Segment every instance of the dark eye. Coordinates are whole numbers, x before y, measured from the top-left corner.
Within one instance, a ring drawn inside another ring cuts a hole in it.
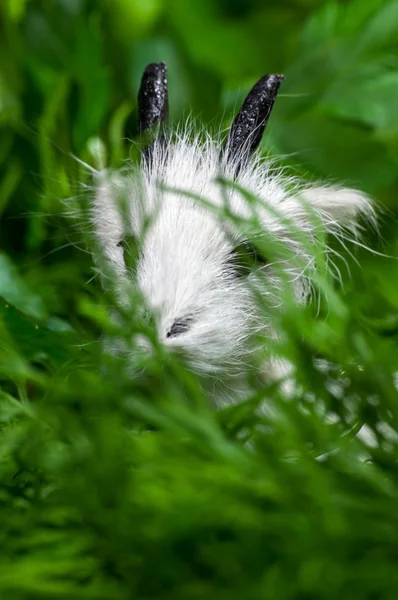
[[[250,241],[244,240],[236,246],[230,255],[227,261],[227,266],[232,267],[235,275],[238,277],[246,276],[250,274],[255,267],[259,267],[268,264],[267,260]]]
[[[136,237],[132,234],[127,234],[129,235],[125,235],[117,244],[117,247],[121,247],[125,250],[130,248],[133,244],[135,246],[137,245],[137,241]]]
[[[139,256],[139,248],[137,239],[133,234],[127,235],[116,244],[123,249],[123,255],[125,264],[127,268],[134,268],[134,267]]]
[[[167,338],[176,337],[179,335],[188,331],[193,321],[193,317],[189,316],[181,319],[176,319],[170,329],[166,335]]]

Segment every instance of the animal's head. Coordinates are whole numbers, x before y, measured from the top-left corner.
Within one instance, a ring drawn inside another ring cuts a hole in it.
[[[253,291],[253,284],[277,306],[283,299],[278,291],[281,287],[277,267],[283,267],[299,301],[305,301],[313,267],[307,243],[313,242],[319,229],[339,235],[345,229],[354,230],[360,213],[371,216],[372,212],[368,199],[359,192],[343,188],[304,186],[284,176],[269,163],[261,161],[256,152],[283,77],[272,74],[265,75],[253,87],[235,118],[225,144],[208,137],[201,141],[185,130],[176,133],[172,141],[168,138],[166,128],[167,104],[167,73],[165,63],[149,65],[144,72],[138,99],[140,133],[150,141],[142,155],[141,165],[123,173],[100,174],[94,206],[94,222],[97,235],[105,256],[121,279],[130,278],[142,293],[155,317],[158,337],[165,345],[182,350],[196,370],[208,374],[225,371],[238,372],[248,361],[253,333],[260,330],[271,332],[270,323],[262,320]],[[271,238],[280,242],[290,251],[279,262],[275,256],[265,256],[253,241]]]

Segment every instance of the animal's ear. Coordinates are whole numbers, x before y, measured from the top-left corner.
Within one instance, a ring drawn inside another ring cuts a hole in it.
[[[350,229],[355,231],[359,221],[363,218],[374,225],[376,224],[375,213],[371,199],[364,193],[351,188],[328,187],[317,187],[309,187],[301,191],[301,195],[304,200],[309,206],[323,221],[327,230],[332,232],[342,227]]]
[[[146,135],[149,139],[149,143],[144,153],[147,158],[151,157],[153,142],[158,138],[165,139],[165,131],[168,114],[168,90],[167,67],[165,62],[147,64],[142,76],[141,83],[138,95],[138,131],[140,135]]]
[[[281,83],[284,79],[284,76],[279,74],[266,74],[253,86],[242,105],[232,124],[223,153],[225,155],[227,162],[232,163],[237,173],[243,165],[257,148],[260,143],[264,130],[266,126]]]

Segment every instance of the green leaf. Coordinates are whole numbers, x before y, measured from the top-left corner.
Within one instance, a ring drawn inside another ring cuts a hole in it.
[[[4,178],[0,183],[0,215],[4,212],[11,197],[12,197],[22,178],[22,169],[19,161],[16,159],[9,164]]]
[[[70,331],[65,331],[49,328],[32,320],[5,302],[0,297],[0,320],[6,328],[16,349],[30,362],[35,362],[47,364],[58,368],[79,354],[78,337],[76,334]]]
[[[360,47],[362,51],[366,50],[386,48],[393,45],[397,50],[398,46],[398,1],[394,0],[393,2],[382,2],[380,8],[362,32],[359,42]]]
[[[385,149],[381,143],[370,137],[368,131],[357,127],[350,123],[339,122],[320,112],[310,111],[293,121],[273,124],[273,132],[279,148],[285,153],[294,152],[300,147],[299,162],[309,168],[311,173],[324,178],[330,178],[332,173],[336,181],[340,181],[352,187],[360,186],[371,192],[376,188],[391,185],[398,177],[396,166],[389,158]]]
[[[132,38],[141,37],[155,24],[165,7],[163,0],[147,0],[143,2],[140,0],[106,0],[107,9],[113,26],[116,30],[119,38],[130,44]]]
[[[14,120],[18,122],[21,117],[21,104],[17,94],[11,88],[6,78],[6,72],[2,73],[0,69],[0,124],[7,123]],[[0,47],[0,61],[6,61],[7,57],[5,51]]]
[[[78,103],[78,110],[74,124],[73,132],[76,146],[81,149],[88,138],[97,135],[103,119],[107,110],[111,88],[110,76],[103,57],[104,52],[99,24],[93,19],[88,23],[80,20],[77,25],[75,51],[72,58],[71,67],[79,86]]]
[[[199,65],[220,78],[237,77],[262,71],[264,64],[262,57],[256,52],[256,45],[247,23],[223,19],[218,7],[212,0],[193,0],[188,3],[184,0],[171,0],[168,15],[173,29],[184,44],[184,49],[195,65]],[[229,52],[224,52],[227,47]]]
[[[398,123],[398,72],[381,72],[375,75],[368,67],[360,71],[354,72],[339,79],[334,83],[321,100],[321,105],[324,105],[329,114],[364,123],[376,128],[395,127]]]
[[[116,167],[121,166],[125,149],[124,131],[126,122],[133,109],[133,105],[130,101],[126,101],[120,105],[111,118],[109,126],[109,136],[111,148],[112,165]]]
[[[302,33],[302,43],[305,51],[312,51],[316,48],[322,45],[326,45],[336,32],[338,21],[340,14],[340,5],[336,2],[329,2],[310,18],[306,24]]]
[[[12,305],[25,314],[42,322],[46,320],[47,316],[46,310],[43,302],[40,296],[29,289],[20,275],[17,268],[5,254],[0,252],[0,294],[6,302]]]
[[[23,17],[25,13],[26,8],[27,0],[5,0],[5,5],[4,9],[7,15],[11,21],[15,22],[19,22]]]

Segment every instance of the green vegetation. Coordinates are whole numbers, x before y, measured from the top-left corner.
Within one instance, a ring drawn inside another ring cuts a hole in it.
[[[261,600],[396,600],[398,585],[398,401],[392,375],[398,371],[398,256],[396,215],[398,208],[398,1],[230,0],[2,0],[0,8],[0,595],[3,600],[76,599]],[[257,392],[238,406],[214,413],[192,374],[160,348],[146,366],[152,378],[126,379],[121,362],[109,360],[103,377],[100,340],[103,333],[126,337],[143,327],[134,315],[122,332],[108,321],[108,304],[94,275],[84,227],[75,219],[91,175],[73,156],[90,165],[119,166],[132,154],[129,141],[136,132],[136,96],[143,67],[159,59],[168,62],[171,118],[177,122],[190,112],[212,129],[227,126],[237,105],[254,81],[266,71],[286,74],[264,141],[264,148],[305,177],[342,181],[372,194],[385,209],[380,224],[381,238],[370,232],[365,241],[386,258],[359,248],[350,249],[362,267],[348,257],[351,276],[341,259],[345,290],[328,291],[328,307],[321,305],[319,314],[287,302],[277,317],[286,339],[279,351],[294,361],[300,386],[293,400],[285,400],[276,384],[257,384]],[[311,359],[319,354],[337,365],[334,379],[344,377],[345,387],[338,391],[329,374],[316,370]],[[366,443],[354,436],[364,423],[370,432]],[[255,409],[264,397],[270,410],[260,417]]]

